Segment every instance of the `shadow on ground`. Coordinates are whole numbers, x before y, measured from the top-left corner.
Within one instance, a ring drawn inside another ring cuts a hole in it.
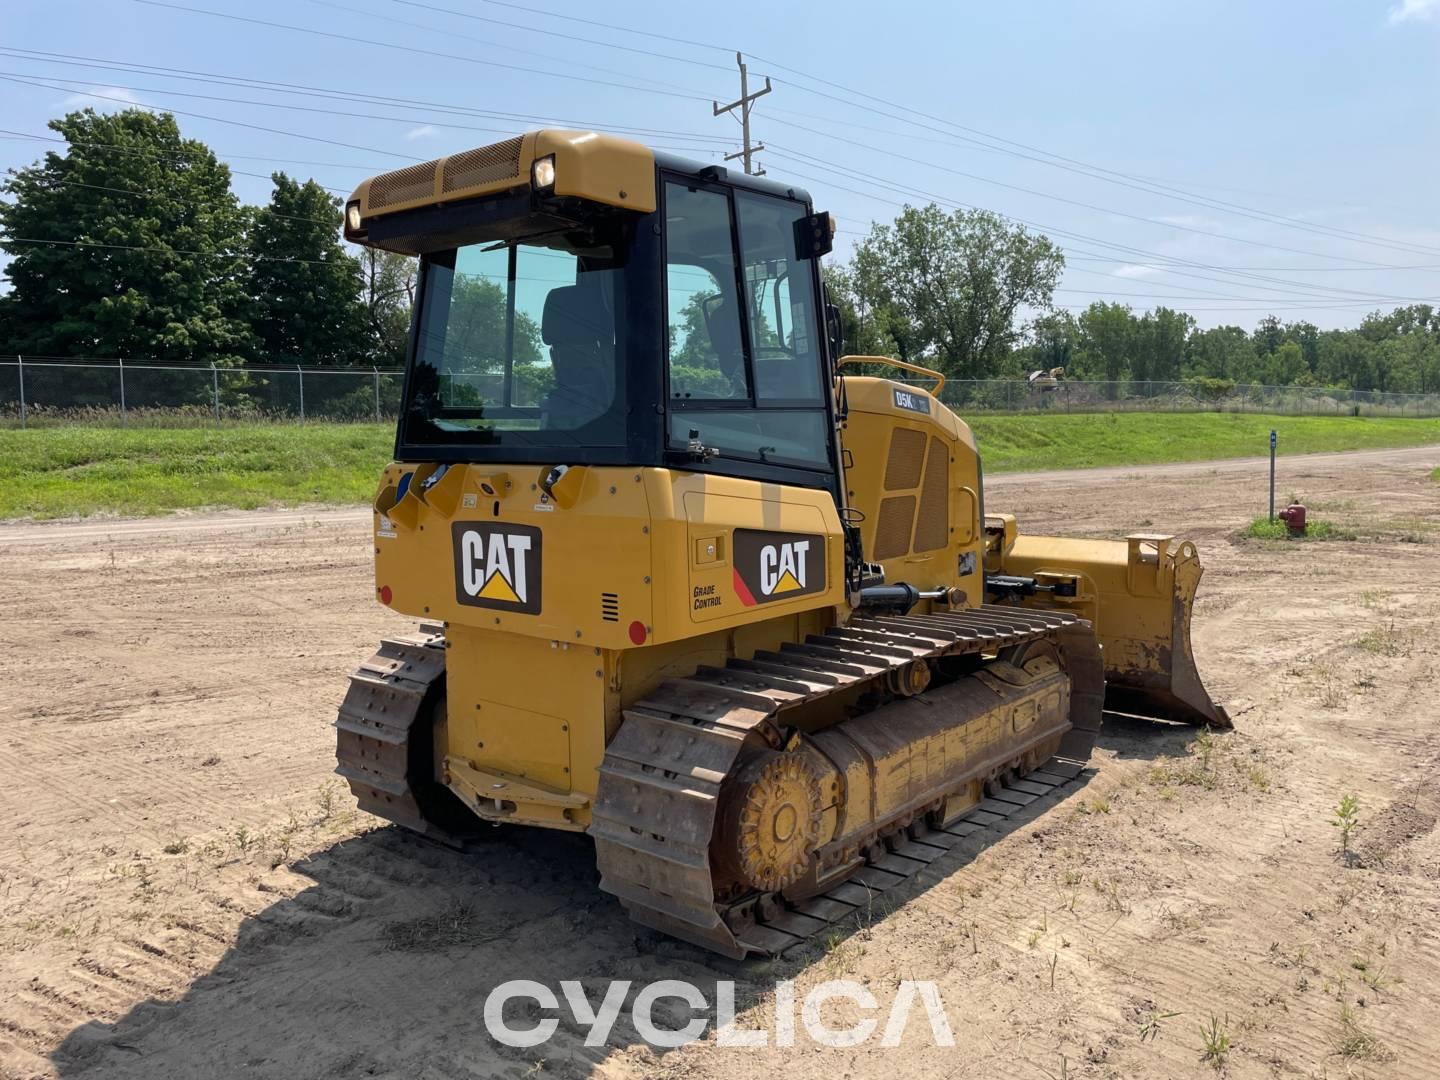
[[[545,1044],[528,1050],[504,1046],[488,1035],[482,1015],[486,997],[499,982],[528,978],[558,990],[562,980],[580,980],[592,1004],[599,1004],[611,980],[632,980],[629,1001],[641,985],[664,979],[682,979],[700,988],[713,1014],[717,981],[733,981],[738,1009],[763,1000],[778,979],[793,978],[849,934],[888,916],[972,860],[980,851],[1076,796],[1094,773],[1086,770],[1077,780],[1001,823],[967,837],[952,851],[834,932],[775,961],[734,964],[630,923],[616,901],[599,891],[592,847],[587,837],[538,831],[496,832],[496,839],[464,854],[441,848],[393,827],[380,828],[320,851],[293,866],[314,884],[245,918],[235,942],[211,971],[194,980],[177,1001],[144,1000],[113,1025],[91,1022],[71,1032],[52,1057],[61,1076],[157,1078],[207,1076],[271,1078],[380,1077],[394,1078],[584,1076],[613,1055],[658,1055],[637,1035],[628,1006],[603,1045],[585,1046],[589,1026],[578,1024],[564,1004],[553,1014],[517,1001],[505,1017],[519,1029],[549,1014],[560,1017],[559,1031]],[[1124,756],[1180,756],[1195,730],[1109,717],[1100,745]],[[666,998],[654,1012],[658,1026],[680,1029],[693,1017],[686,1004]]]

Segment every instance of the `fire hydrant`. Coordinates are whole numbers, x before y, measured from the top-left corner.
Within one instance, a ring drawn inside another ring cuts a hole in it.
[[[1307,533],[1306,507],[1300,503],[1292,503],[1276,515],[1284,523],[1290,536],[1303,536]]]

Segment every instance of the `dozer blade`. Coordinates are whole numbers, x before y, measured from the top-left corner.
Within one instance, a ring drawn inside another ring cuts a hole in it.
[[[1116,712],[1226,728],[1233,726],[1224,708],[1212,700],[1199,675],[1192,653],[1190,631],[1192,607],[1202,570],[1195,544],[1164,535],[1134,534],[1122,542],[1019,535],[1002,558],[1002,573],[1034,578],[1043,590],[1021,599],[1022,605],[1077,613],[1092,622],[1102,646],[1106,681],[1106,709]]]

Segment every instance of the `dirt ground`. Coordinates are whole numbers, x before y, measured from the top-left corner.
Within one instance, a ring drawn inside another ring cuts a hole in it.
[[[9,582],[0,642],[6,692],[0,708],[0,1075],[7,1077],[635,1077],[1051,1077],[1213,1076],[1202,1025],[1231,1077],[1440,1076],[1440,792],[1440,574],[1440,448],[1282,459],[1279,487],[1357,538],[1305,545],[1238,540],[1237,531],[1264,506],[1264,467],[1254,462],[995,478],[988,507],[1016,511],[1026,531],[1108,536],[1165,528],[1198,541],[1206,567],[1193,638],[1201,672],[1237,721],[1233,735],[1119,722],[1102,734],[1092,773],[1045,810],[964,843],[864,926],[774,964],[729,965],[635,927],[597,887],[585,837],[528,833],[457,855],[362,816],[332,774],[333,716],[347,673],[381,635],[411,626],[372,603],[366,516],[356,511],[272,512],[129,522],[0,526],[0,575]],[[598,1047],[568,1018],[545,1047],[511,1050],[487,1037],[480,1011],[491,986],[511,978],[578,979],[596,999],[609,979],[689,979],[713,1001],[716,980],[736,980],[745,1027],[767,1025],[777,980],[794,980],[797,997],[825,979],[856,979],[885,1001],[902,979],[935,980],[958,1044],[937,1048],[919,1012],[900,1046],[717,1048],[712,1038],[668,1052],[646,1046],[627,1015]],[[1341,856],[1333,808],[1349,793],[1360,802],[1351,856]]]

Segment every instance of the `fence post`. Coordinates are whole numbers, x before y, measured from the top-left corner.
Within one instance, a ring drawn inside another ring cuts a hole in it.
[[[120,406],[122,422],[122,426],[127,426],[128,423],[127,416],[125,392],[124,369],[123,358],[118,359],[119,371],[119,380]]]
[[[23,356],[17,355],[17,367],[19,386],[20,416],[22,429],[27,426],[27,409],[24,386],[23,363]]]
[[[374,393],[374,416],[375,422],[379,423],[381,419],[380,384],[380,375],[377,367],[372,366]]]
[[[305,423],[305,409],[303,383],[303,371],[300,365],[296,364],[299,392],[299,418],[301,423]]]
[[[220,422],[220,403],[218,381],[218,372],[216,366],[212,360],[211,366],[212,376],[212,385],[214,416],[217,426]]]

